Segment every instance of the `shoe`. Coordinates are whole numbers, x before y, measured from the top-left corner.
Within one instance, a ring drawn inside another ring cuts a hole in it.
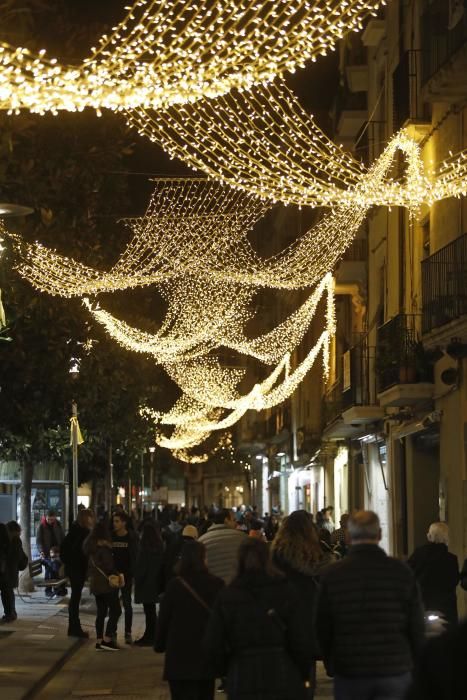
[[[104,640],[100,645],[101,649],[104,650],[115,651],[120,650],[120,647],[112,641],[108,642]]]
[[[97,651],[101,651],[102,649],[102,644],[96,642],[95,647],[95,648]]]
[[[132,645],[133,643],[132,637],[131,633],[125,633],[125,644]]]
[[[16,613],[12,613],[8,615],[3,615],[1,622],[6,624],[9,623],[13,622],[17,619],[17,615]]]
[[[139,639],[135,640],[134,645],[142,647],[152,647],[154,643],[154,642],[147,638],[142,637]]]
[[[85,639],[89,639],[89,633],[81,629],[75,630],[70,630],[69,628],[68,632],[68,636],[73,637]]]

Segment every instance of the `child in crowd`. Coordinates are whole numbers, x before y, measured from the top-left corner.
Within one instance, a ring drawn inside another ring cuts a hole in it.
[[[62,579],[63,566],[60,557],[60,548],[57,546],[51,546],[49,557],[43,557],[41,561],[45,569],[45,580],[58,580]],[[59,586],[52,586],[47,593],[47,597],[51,599],[58,596],[64,596],[68,593],[64,583]]]

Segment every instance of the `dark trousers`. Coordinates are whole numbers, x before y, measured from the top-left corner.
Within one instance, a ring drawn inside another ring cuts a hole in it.
[[[124,610],[125,622],[125,634],[131,634],[132,628],[133,611],[132,606],[132,579],[125,574],[125,586],[120,589],[121,599],[123,606]]]
[[[179,680],[175,681],[169,680],[169,684],[172,700],[213,700],[214,690],[214,680]]]
[[[81,630],[81,626],[79,614],[79,609],[83,587],[85,582],[85,577],[83,576],[69,575],[71,588],[71,592],[68,611],[69,611],[69,630],[75,632]]]
[[[121,608],[118,596],[118,588],[116,590],[108,593],[95,595],[97,608],[96,623],[95,621],[97,639],[103,639],[105,617],[108,617],[105,633],[106,637],[113,638],[117,633],[117,626],[119,618],[121,614]]]
[[[334,681],[334,694],[335,700],[404,700],[411,683],[411,674],[407,672],[401,675],[381,677],[354,678],[335,676]]]
[[[143,607],[145,615],[145,631],[143,637],[153,642],[155,637],[156,625],[157,622],[156,605],[155,603],[144,603]]]
[[[4,611],[4,615],[7,617],[11,616],[12,614],[16,614],[15,603],[15,597],[13,587],[6,585],[2,585],[1,592],[1,599]]]

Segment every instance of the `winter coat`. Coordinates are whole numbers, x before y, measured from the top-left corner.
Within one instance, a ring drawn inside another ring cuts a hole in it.
[[[329,563],[336,561],[331,557],[323,556],[321,560],[317,562],[304,563],[297,558],[285,557],[284,553],[279,550],[274,549],[272,556],[273,563],[286,577],[289,582],[293,584],[300,598],[301,612],[304,622],[309,644],[310,652],[316,659],[319,655],[315,631],[315,622],[314,618],[318,589],[319,574]]]
[[[94,549],[90,549],[88,539],[83,544],[84,553],[89,556],[90,592],[95,595],[105,594],[116,590],[111,587],[108,581],[108,576],[119,573],[116,568],[113,556],[111,545],[97,545]]]
[[[376,544],[361,544],[351,546],[348,556],[329,567],[322,573],[317,606],[317,633],[327,670],[345,677],[367,677],[399,675],[411,671],[424,643],[424,614],[418,587],[412,572],[407,565],[390,557]]]
[[[164,577],[165,585],[176,575],[174,569],[180,558],[181,552],[185,544],[193,541],[193,538],[182,536],[181,531],[179,533],[172,535],[172,537],[166,539],[166,547],[164,559]]]
[[[413,684],[405,700],[459,700],[466,697],[467,679],[467,666],[465,662],[467,658],[467,620],[457,626],[452,627],[447,633],[429,640],[424,650],[419,664],[415,672]]]
[[[448,551],[446,544],[440,543],[428,543],[414,550],[408,562],[414,573],[420,587],[423,603],[427,611],[439,611],[443,613],[448,621],[453,624],[458,623],[456,590],[459,580],[459,569],[457,557]]]
[[[162,589],[164,552],[162,548],[158,550],[141,549],[136,562],[134,578],[135,587],[134,590],[134,597],[135,603],[155,603]]]
[[[87,528],[81,526],[75,521],[71,526],[69,532],[65,537],[60,548],[60,557],[65,567],[65,574],[72,579],[85,579],[87,574],[88,566],[88,558],[84,552],[83,548],[83,544],[90,532]]]
[[[215,678],[215,673],[209,663],[209,658],[205,653],[200,641],[203,637],[209,618],[209,612],[186,588],[180,581],[178,576],[169,582],[161,603],[156,631],[155,650],[159,652],[165,652],[164,680],[197,680]],[[222,580],[206,572],[201,572],[186,578],[188,583],[205,602],[211,608],[224,584]]]
[[[208,530],[199,540],[206,547],[207,557],[207,562],[210,573],[223,579],[226,583],[230,583],[236,574],[238,558],[238,551],[240,546],[245,540],[246,535],[242,532],[231,528],[223,524],[214,524]]]
[[[0,574],[0,585],[10,588],[14,588],[18,586],[18,572],[24,570],[28,564],[28,558],[23,549],[21,539],[17,536],[12,537],[7,550],[3,574]]]
[[[205,647],[216,668],[218,675],[226,675],[228,700],[298,700],[304,695],[304,682],[308,678],[312,661],[299,599],[293,586],[282,576],[273,577],[261,572],[250,572],[234,580],[219,596],[210,619],[205,639]]]
[[[57,519],[53,525],[48,524],[46,517],[43,517],[38,527],[36,534],[36,542],[39,552],[45,554],[45,556],[49,556],[51,547],[56,546],[60,547],[64,539],[64,534],[62,526]]]

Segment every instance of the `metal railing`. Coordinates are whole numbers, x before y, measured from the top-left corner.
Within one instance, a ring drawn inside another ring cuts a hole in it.
[[[382,152],[387,143],[386,128],[386,121],[371,120],[366,122],[362,127],[356,141],[355,155],[367,166],[370,166],[372,163]]]
[[[429,257],[422,261],[422,297],[423,301],[422,332],[426,334],[434,328],[438,328],[467,314],[467,232]]]
[[[378,328],[377,337],[376,368],[378,391],[383,391],[397,384],[417,382],[420,378],[419,365],[419,355],[424,351],[418,341],[416,327],[417,319],[416,315],[399,314],[388,321]]]
[[[459,8],[459,15],[455,17],[449,14],[453,12],[453,5],[445,0],[433,0],[428,6],[421,19],[421,29],[423,60],[422,71],[422,83],[424,84],[438,72],[455,54],[467,42],[467,0],[463,1],[463,7]]]
[[[402,56],[398,65],[394,71],[393,76],[393,123],[394,131],[399,130],[407,120],[411,120],[420,122],[428,118],[427,107],[422,101],[420,95],[422,52],[417,50],[408,50]]]
[[[368,345],[367,336],[363,335],[343,356],[342,371],[335,383],[325,395],[323,404],[323,417],[324,425],[327,425],[337,418],[342,412],[353,406],[372,405],[376,396],[376,382],[374,369],[375,361],[375,348]],[[348,363],[345,369],[346,362]]]

